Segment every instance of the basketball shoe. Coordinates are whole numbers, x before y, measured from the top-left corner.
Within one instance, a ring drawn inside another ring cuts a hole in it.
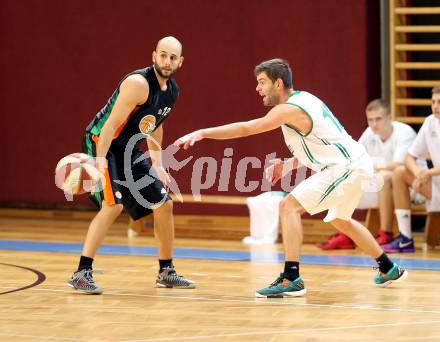
[[[389,285],[393,282],[398,282],[405,279],[408,275],[408,272],[404,269],[399,266],[395,263],[394,262],[394,266],[385,274],[379,271],[377,275],[375,276],[374,281],[378,286],[385,287]]]
[[[332,235],[326,242],[322,242],[315,245],[324,250],[348,249],[355,249],[355,243],[349,237],[344,234],[340,233],[339,233]]]
[[[192,289],[196,288],[196,283],[176,273],[174,267],[167,267],[158,273],[156,281],[156,287],[167,288],[188,289]]]
[[[390,243],[393,239],[393,233],[391,232],[387,232],[381,229],[377,232],[377,234],[375,238],[379,245],[384,245]]]
[[[293,281],[289,280],[284,277],[284,273],[281,273],[279,277],[271,284],[267,287],[256,291],[255,293],[255,297],[265,298],[276,297],[282,297],[286,296],[295,297],[305,295],[307,291],[304,286],[304,283],[301,277],[299,277]]]
[[[92,273],[94,272],[99,273],[90,268],[89,269],[85,269],[75,272],[69,280],[68,279],[67,285],[83,293],[90,294],[100,294],[103,292],[103,288],[95,283],[93,277]]]
[[[385,252],[392,253],[411,253],[415,252],[414,240],[407,237],[401,234],[394,239],[394,240],[387,244],[381,246]]]

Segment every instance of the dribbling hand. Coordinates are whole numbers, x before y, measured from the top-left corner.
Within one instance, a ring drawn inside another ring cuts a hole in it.
[[[92,193],[100,192],[104,189],[106,182],[106,171],[108,167],[108,162],[106,158],[104,157],[95,157],[95,160],[94,160],[96,168],[98,169],[99,173],[100,182],[98,182],[91,192]]]
[[[157,177],[162,183],[165,189],[168,190],[171,180],[169,175],[166,171],[162,166],[157,166],[153,165],[153,167],[157,175]]]
[[[267,181],[271,183],[272,187],[274,185],[282,178],[283,174],[283,170],[284,162],[280,159],[276,158],[278,159],[273,159],[269,161],[271,165],[265,169],[265,177]]]

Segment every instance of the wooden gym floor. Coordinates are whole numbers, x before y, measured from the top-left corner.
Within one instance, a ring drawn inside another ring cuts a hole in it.
[[[64,220],[2,217],[0,223],[0,341],[280,341],[440,341],[440,250],[423,251],[419,241],[417,254],[394,256],[409,268],[409,276],[405,281],[388,288],[375,287],[372,280],[376,272],[369,265],[374,265],[359,250],[332,252],[324,252],[309,244],[303,247],[304,259],[301,270],[308,292],[307,297],[284,299],[254,299],[254,291],[269,284],[282,269],[280,245],[247,246],[237,241],[228,241],[193,239],[177,239],[175,245],[179,256],[175,261],[178,272],[196,281],[199,287],[193,290],[159,289],[154,287],[157,265],[154,248],[154,240],[150,237],[126,238],[126,223],[118,222],[112,228],[95,263],[95,268],[105,271],[94,278],[106,288],[102,296],[80,294],[66,286],[66,281],[76,267],[87,224],[85,220],[68,221]]]

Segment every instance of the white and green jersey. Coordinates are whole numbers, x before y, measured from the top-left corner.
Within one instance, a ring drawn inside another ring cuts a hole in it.
[[[304,111],[310,118],[312,122],[312,126],[309,132],[302,132],[286,124],[282,125],[282,129],[285,141],[292,154],[304,165],[315,171],[320,171],[326,167],[334,166],[347,167],[362,164],[361,158],[369,159],[363,146],[356,141],[349,135],[324,102],[310,93],[303,91],[295,91],[290,96],[286,103],[297,107]],[[368,162],[364,168],[369,172],[370,166]]]

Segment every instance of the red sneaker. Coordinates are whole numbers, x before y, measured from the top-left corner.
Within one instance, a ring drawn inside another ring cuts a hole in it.
[[[347,236],[346,235],[341,233],[337,233],[337,234],[331,236],[327,242],[319,243],[316,246],[324,250],[348,249],[354,249],[355,245],[353,241]]]
[[[328,239],[328,241],[316,243],[316,246],[322,249],[324,249],[324,246],[328,243],[333,239],[337,237],[340,233],[338,233],[331,235]]]
[[[393,242],[393,233],[391,232],[386,232],[383,230],[379,230],[375,238],[379,245],[384,245],[390,243],[392,240]]]

